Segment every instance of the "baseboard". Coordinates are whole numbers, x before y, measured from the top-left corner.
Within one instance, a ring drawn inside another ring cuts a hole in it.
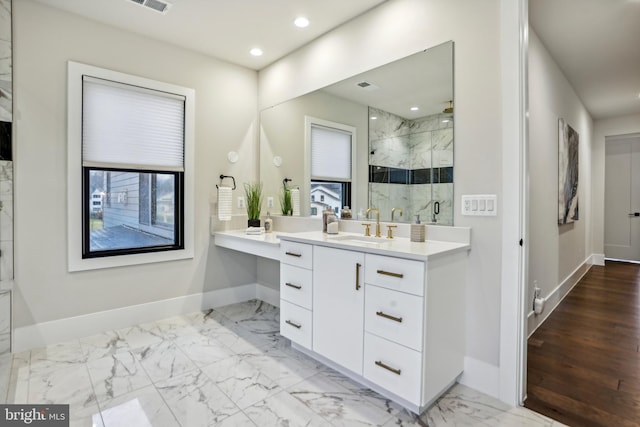
[[[590,258],[590,262],[589,263],[593,265],[604,266],[605,264],[605,254],[592,254]]]
[[[541,314],[537,315],[531,310],[527,316],[527,337],[530,337],[535,331],[547,318],[564,298],[582,278],[589,270],[597,254],[590,256],[581,264],[545,298],[544,310]]]
[[[256,288],[255,297],[256,298],[277,307],[280,307],[280,295],[279,290],[274,289],[269,287],[262,284],[256,284]]]
[[[141,323],[159,320],[173,316],[210,308],[215,308],[256,298],[258,294],[257,288],[265,287],[254,283],[235,287],[228,288],[164,300],[114,309],[20,327],[14,329],[13,352],[18,352],[92,335],[103,331],[128,327]],[[260,294],[264,296],[266,302],[272,303],[274,298],[272,294],[261,289]]]
[[[465,357],[464,362],[464,370],[458,381],[459,383],[491,396],[500,399],[500,367],[469,357]]]

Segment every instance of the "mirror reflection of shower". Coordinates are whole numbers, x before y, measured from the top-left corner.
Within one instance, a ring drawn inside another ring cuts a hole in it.
[[[394,207],[402,207],[405,212],[405,218],[415,218],[416,214],[426,222],[448,225],[453,224],[452,202],[453,198],[453,110],[451,101],[447,101],[447,107],[440,113],[414,119],[408,119],[369,106],[369,206],[379,209],[382,217],[389,214]]]

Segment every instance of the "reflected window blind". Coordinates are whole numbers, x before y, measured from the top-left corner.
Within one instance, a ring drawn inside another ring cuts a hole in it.
[[[315,125],[311,125],[311,180],[319,180],[351,182],[352,148],[351,150],[352,137],[351,133],[332,128]]]
[[[184,132],[185,98],[181,96],[86,76],[83,76],[82,155],[83,166],[108,167],[149,170],[184,171]]]

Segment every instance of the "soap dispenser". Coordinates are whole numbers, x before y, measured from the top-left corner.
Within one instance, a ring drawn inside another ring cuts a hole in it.
[[[426,238],[426,226],[420,222],[420,215],[415,215],[416,218],[415,223],[410,225],[410,241],[415,242],[424,242]]]
[[[267,212],[267,217],[264,221],[264,223],[265,233],[269,233],[273,231],[273,221],[271,217],[270,216],[270,212]]]

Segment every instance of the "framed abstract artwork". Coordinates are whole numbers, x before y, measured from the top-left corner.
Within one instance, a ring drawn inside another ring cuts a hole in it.
[[[571,223],[579,219],[578,189],[579,189],[579,134],[561,118],[558,121],[558,225]]]

